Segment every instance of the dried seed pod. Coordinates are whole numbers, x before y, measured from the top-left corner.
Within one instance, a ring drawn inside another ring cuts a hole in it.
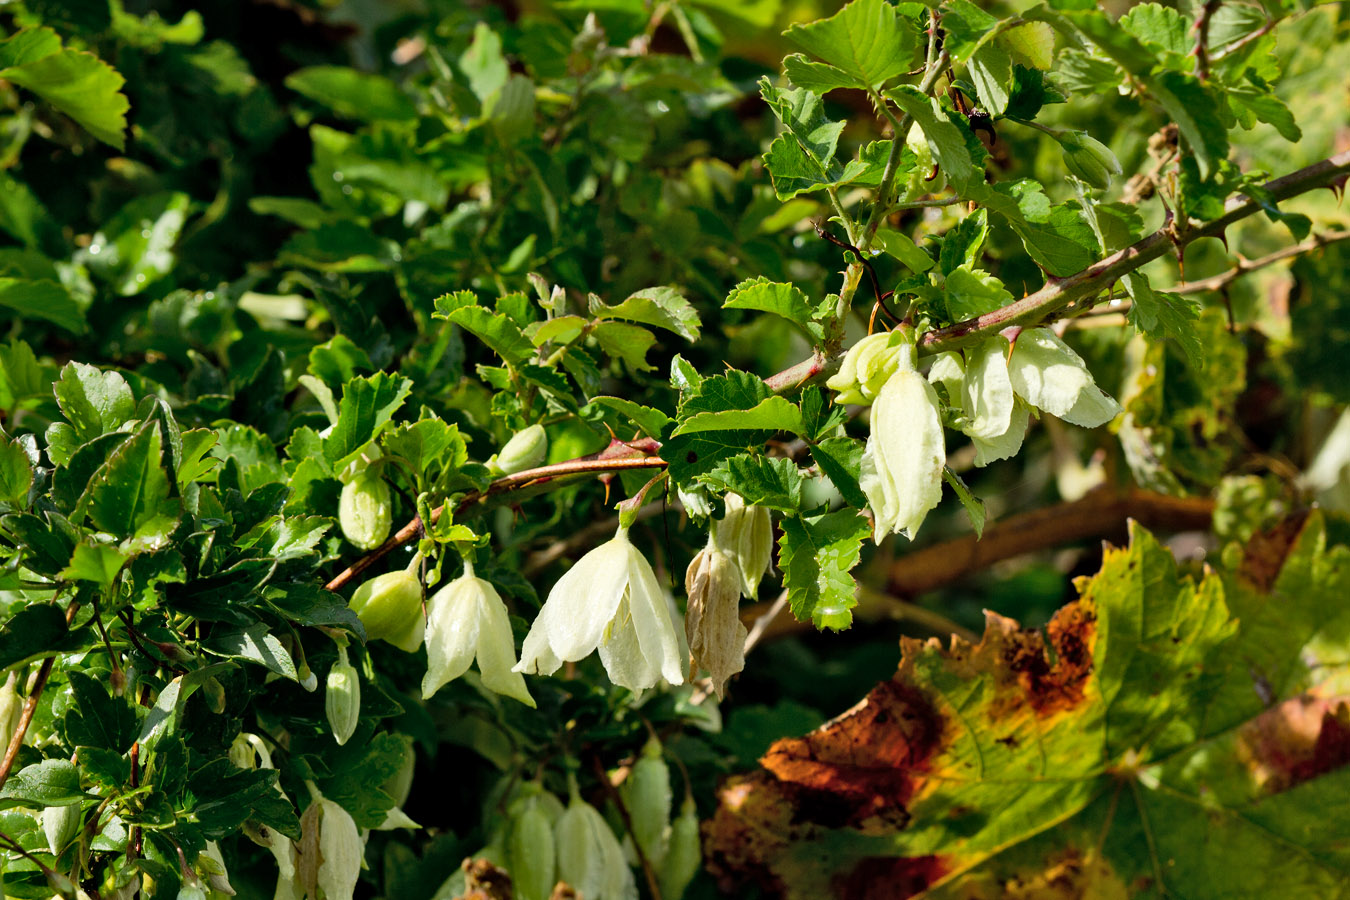
[[[742,577],[734,560],[719,547],[715,538],[710,538],[708,545],[696,555],[686,572],[686,587],[688,602],[685,625],[689,647],[691,673],[703,668],[709,672],[719,699],[723,696],[726,681],[744,668],[744,643],[748,633],[738,616]]]

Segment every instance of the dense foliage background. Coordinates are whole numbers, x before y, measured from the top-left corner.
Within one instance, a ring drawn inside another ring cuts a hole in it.
[[[1350,43],[1343,3],[1047,4],[748,2],[173,2],[27,0],[0,8],[0,421],[0,784],[0,856],[5,896],[176,897],[549,897],[560,878],[589,896],[838,896],[1342,896],[1347,879],[1350,652],[1350,218],[1340,201],[1350,163]],[[526,679],[532,709],[473,668],[423,699],[428,654],[372,639],[348,601],[366,578],[411,568],[432,592],[470,570],[506,599],[516,651],[562,573],[624,525],[679,616],[687,605],[685,574],[732,492],[773,515],[774,566],[740,609],[752,647],[740,676],[630,692],[595,655]],[[961,366],[932,396],[946,434],[946,496],[918,533],[873,539],[863,453],[876,415],[824,388],[848,346],[903,319],[925,370]],[[1052,325],[1119,407],[1093,426],[1009,386],[1007,406],[1033,419],[1020,450],[995,455],[976,440],[978,354],[1014,359],[1039,324]],[[395,536],[358,547],[341,495],[358,473],[391,515]],[[537,424],[548,438],[523,450],[506,442]]]

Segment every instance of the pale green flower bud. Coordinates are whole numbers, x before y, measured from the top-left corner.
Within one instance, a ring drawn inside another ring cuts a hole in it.
[[[686,795],[679,814],[671,825],[668,851],[659,869],[659,884],[663,900],[678,900],[702,865],[702,854],[697,813],[692,796]]]
[[[1071,173],[1096,188],[1105,189],[1110,185],[1111,177],[1122,173],[1121,165],[1115,155],[1108,147],[1085,132],[1070,131],[1055,134],[1063,151],[1065,165]]]
[[[652,687],[661,678],[674,685],[684,682],[684,660],[668,605],[651,566],[629,540],[626,528],[621,527],[614,538],[587,553],[555,584],[523,643],[520,662],[512,669],[517,672],[551,674],[566,661],[578,661],[596,650],[612,682],[636,692]]]
[[[849,349],[841,363],[840,371],[826,381],[826,386],[839,392],[835,399],[837,404],[869,404],[900,364],[901,348],[912,345],[912,336],[899,329],[888,332],[880,332],[863,337]]]
[[[40,813],[43,831],[47,839],[48,848],[53,855],[59,856],[62,851],[78,833],[81,826],[81,809],[79,803],[62,806],[50,806],[43,809]]]
[[[338,744],[342,745],[352,736],[359,722],[360,708],[360,683],[357,671],[348,661],[346,647],[340,647],[338,660],[329,671],[326,684],[325,710],[328,723]]]
[[[357,588],[352,597],[349,606],[360,618],[369,639],[383,639],[408,652],[415,652],[422,643],[425,629],[425,617],[422,606],[422,586],[416,575],[406,571],[397,571],[383,574],[370,579]]]
[[[0,754],[4,753],[13,737],[22,713],[23,699],[19,695],[17,689],[17,675],[11,671],[0,691]]]
[[[909,129],[906,139],[906,145],[916,155],[916,163],[907,181],[903,200],[911,201],[929,193],[940,193],[946,186],[945,175],[940,172],[930,181],[928,177],[933,169],[934,161],[932,151],[925,135],[920,127],[916,125]]]
[[[1090,428],[1105,424],[1122,411],[1117,403],[1099,389],[1081,357],[1049,329],[1037,328],[1021,332],[1015,343],[1009,367],[1009,373],[1014,391],[1031,405],[1071,423]]]
[[[474,575],[472,563],[466,559],[464,574],[439,590],[428,603],[428,621],[426,631],[428,668],[422,684],[423,698],[428,699],[444,684],[463,675],[476,656],[483,685],[496,693],[511,697],[532,708],[535,704],[520,673],[512,668],[516,663],[514,639],[504,601],[490,583]]]
[[[622,847],[599,812],[592,806],[574,795],[567,809],[555,824],[555,836],[559,878],[575,889],[579,896],[594,900],[637,900],[638,894],[632,873],[625,861]]]
[[[741,592],[748,599],[755,599],[759,584],[771,561],[773,542],[771,516],[768,509],[756,506],[747,506],[739,495],[729,493],[726,497],[726,514],[722,521],[713,525],[713,535],[719,546],[735,560],[741,576]]]
[[[874,539],[878,541],[889,533],[903,533],[912,540],[929,511],[936,507],[941,497],[942,471],[945,460],[945,445],[936,392],[926,379],[907,367],[899,370],[888,380],[873,405],[870,434],[865,448],[861,466],[860,485],[867,497],[874,516]]]
[[[530,799],[515,817],[508,843],[511,876],[516,895],[521,900],[548,900],[556,883],[555,872],[555,844],[553,824],[542,803]]]
[[[515,434],[503,447],[494,459],[489,461],[488,466],[505,475],[513,474],[541,465],[547,457],[548,439],[544,427],[536,423]]]
[[[710,538],[708,545],[696,555],[686,571],[686,589],[688,596],[685,629],[689,647],[691,673],[705,668],[710,674],[718,699],[723,697],[726,683],[730,677],[744,669],[744,648],[747,632],[739,617],[739,599],[742,577],[735,560],[722,550],[714,538]]]
[[[392,524],[392,502],[390,488],[381,476],[373,472],[367,472],[358,476],[344,485],[339,500],[339,522],[344,535],[350,542],[362,550],[371,550],[381,545],[388,537]]]
[[[651,865],[659,867],[666,854],[672,800],[668,766],[664,759],[660,742],[654,737],[648,740],[623,785],[624,804],[629,814],[632,839]]]

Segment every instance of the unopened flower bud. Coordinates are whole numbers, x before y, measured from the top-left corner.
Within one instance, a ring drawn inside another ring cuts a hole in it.
[[[360,684],[357,670],[349,663],[346,648],[342,646],[339,650],[339,660],[332,666],[327,677],[325,700],[325,710],[328,723],[338,744],[345,744],[355,731],[360,717]]]
[[[47,840],[48,848],[53,855],[59,856],[61,852],[78,833],[81,823],[81,810],[79,802],[64,806],[51,806],[44,808],[41,812],[42,827]]]
[[[1110,186],[1111,177],[1123,173],[1119,161],[1108,147],[1085,132],[1071,131],[1058,134],[1057,138],[1063,151],[1065,165],[1071,173],[1097,189],[1105,189]]]
[[[553,825],[542,803],[532,800],[526,803],[513,822],[508,843],[511,875],[516,896],[522,900],[548,900],[555,884],[555,843]]]
[[[910,337],[899,329],[889,332],[880,332],[866,336],[853,345],[845,355],[839,371],[826,382],[827,387],[840,392],[834,400],[839,404],[868,404],[873,402],[877,394],[899,364],[899,348],[908,343]]]
[[[580,896],[594,900],[626,900],[637,897],[633,875],[626,862],[621,845],[603,818],[597,810],[574,794],[567,809],[555,824],[555,836],[559,878],[575,889]]]
[[[515,434],[503,447],[496,458],[495,468],[503,474],[509,475],[541,465],[547,456],[548,440],[544,427],[536,423]]]
[[[664,760],[660,741],[651,737],[644,746],[639,759],[635,762],[623,787],[625,805],[630,817],[632,838],[647,860],[654,866],[660,866],[667,849],[667,835],[672,804],[668,764]]]
[[[229,881],[228,872],[218,845],[213,841],[207,841],[205,847],[198,857],[197,866],[212,891],[232,896],[236,893]]]
[[[344,485],[339,499],[339,522],[344,535],[350,542],[362,550],[371,550],[381,545],[388,537],[392,523],[392,500],[389,486],[379,474],[373,471],[366,471]]]
[[[349,604],[361,620],[369,639],[383,639],[408,652],[415,652],[422,643],[425,627],[425,617],[422,605],[422,586],[416,575],[406,571],[394,571],[371,578],[356,589]]]
[[[739,495],[729,493],[726,497],[726,514],[723,520],[714,526],[713,533],[718,544],[736,562],[741,578],[741,593],[748,599],[755,599],[759,584],[771,561],[773,542],[770,510],[763,507],[747,506]]]
[[[364,853],[364,847],[357,826],[350,815],[342,806],[324,797],[318,797],[302,817],[302,828],[317,829],[317,842],[312,833],[302,839],[302,845],[318,844],[317,870],[307,871],[312,859],[302,858],[301,883],[308,883],[311,876],[326,900],[351,900],[358,880]]]
[[[659,870],[659,884],[663,900],[678,900],[702,865],[702,852],[700,843],[699,824],[695,805],[691,796],[686,795],[679,814],[671,825],[668,850]]]
[[[886,383],[873,406],[870,434],[863,455],[859,483],[868,500],[874,519],[874,539],[878,541],[890,533],[903,533],[913,539],[927,514],[941,499],[942,471],[945,460],[945,445],[936,392],[926,379],[913,370],[911,361],[907,360]]]
[[[0,686],[0,753],[4,752],[12,739],[22,713],[23,700],[17,692],[17,673],[10,672],[3,686]]]
[[[742,577],[735,560],[719,547],[716,539],[710,539],[708,545],[696,555],[686,572],[686,588],[688,599],[685,625],[690,654],[690,673],[703,669],[708,671],[719,699],[723,696],[727,679],[744,669],[744,644],[748,632],[739,619],[739,599]]]

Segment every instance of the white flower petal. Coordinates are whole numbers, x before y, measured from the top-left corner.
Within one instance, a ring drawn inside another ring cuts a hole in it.
[[[1029,422],[1029,407],[1020,401],[1015,404],[1011,414],[1009,427],[1003,434],[988,440],[973,436],[973,442],[976,450],[975,463],[976,467],[983,467],[993,462],[1009,458],[1017,454],[1023,443]]]
[[[998,336],[981,344],[970,356],[963,381],[964,407],[967,417],[962,429],[969,437],[983,441],[991,441],[1001,437],[1009,431],[1015,400],[1007,363],[1008,341]]]
[[[627,553],[631,543],[623,532],[583,556],[554,586],[525,640],[518,671],[548,673],[557,669],[561,661],[577,661],[590,654],[599,644],[607,626],[614,617],[627,583]]]
[[[890,533],[903,533],[913,539],[927,514],[940,500],[945,449],[936,393],[926,379],[911,371],[896,372],[881,390],[873,407],[871,430],[862,460],[860,484],[874,513],[874,539],[878,540]]]
[[[1037,328],[1022,332],[1016,342],[1009,367],[1009,372],[1015,392],[1037,408],[1070,422],[1088,427],[1095,427],[1113,418],[1120,410],[1118,404],[1100,391],[1082,359],[1049,329]]]
[[[437,591],[428,602],[428,618],[426,632],[428,668],[422,684],[423,698],[431,698],[441,686],[463,675],[473,661],[479,639],[480,623],[479,608],[483,601],[483,582],[473,575],[466,573]]]
[[[644,658],[668,683],[678,685],[685,681],[685,655],[681,652],[674,624],[659,583],[649,563],[637,549],[633,548],[630,553],[629,602],[633,626]]]
[[[483,685],[496,693],[511,697],[532,708],[537,706],[528,691],[523,676],[513,670],[515,650],[510,620],[503,600],[492,586],[483,581],[483,593],[479,607],[479,631],[477,645],[477,661]]]

